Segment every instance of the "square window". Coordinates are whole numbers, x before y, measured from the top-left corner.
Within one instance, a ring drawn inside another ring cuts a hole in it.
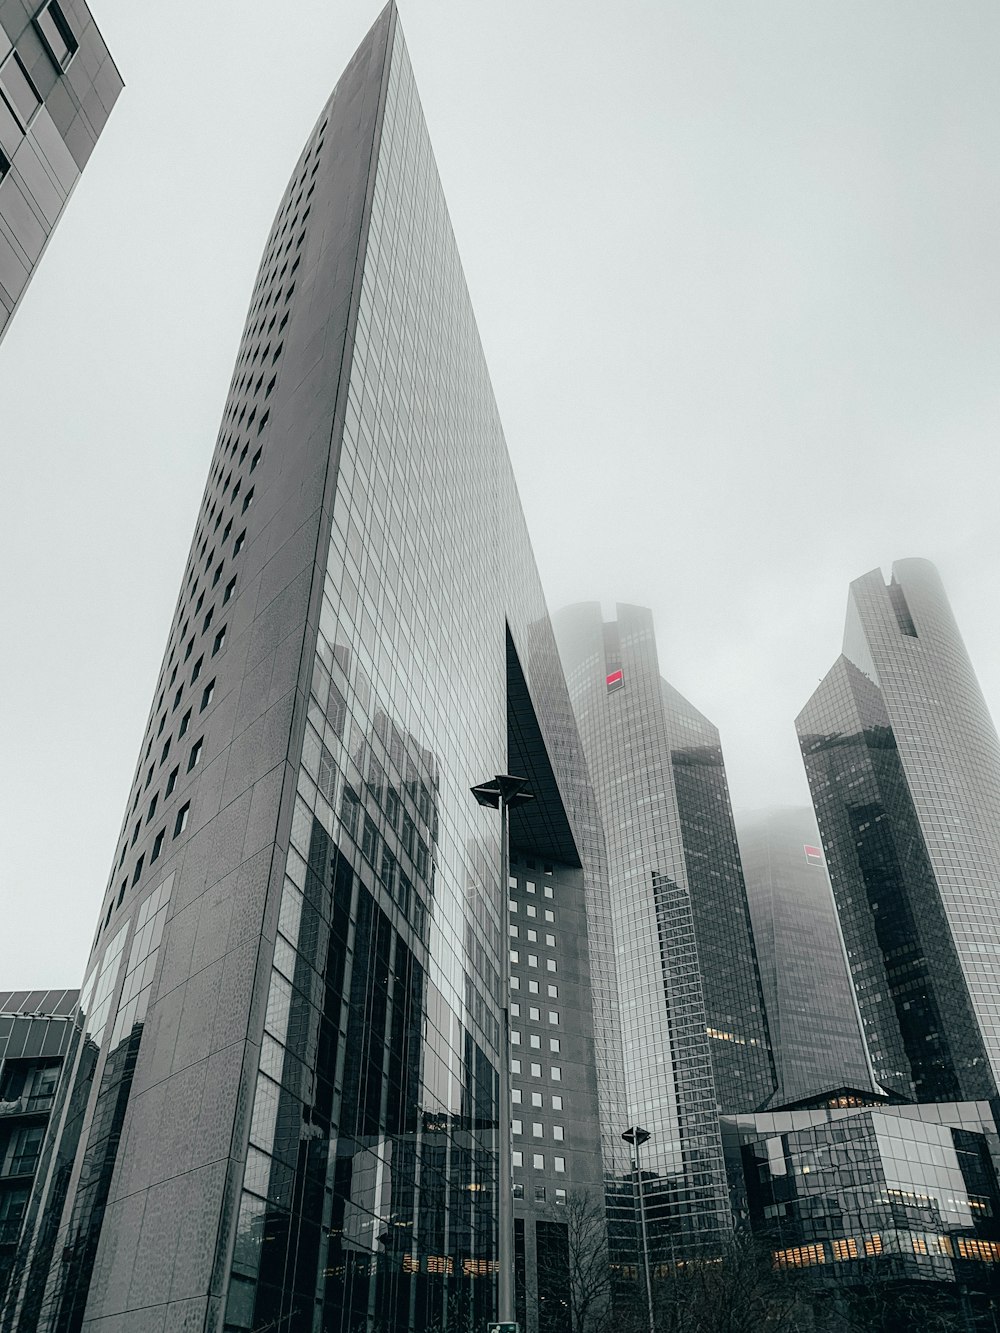
[[[557,965],[555,959],[546,959],[546,968],[548,971],[553,973],[557,971]]]
[[[539,1021],[540,1013],[539,1009],[533,1006],[529,1006],[529,1021]]]
[[[514,1150],[512,1156],[512,1165],[515,1167],[523,1167],[523,1153],[518,1150]]]
[[[200,706],[200,711],[204,711],[213,700],[215,688],[215,681],[213,680],[204,688]]]
[[[547,984],[547,993],[550,998],[558,998],[558,987],[553,984]]]
[[[512,1102],[515,1104],[520,1104],[522,1099],[521,1089],[517,1088],[512,1088],[511,1092]]]
[[[173,837],[176,838],[186,829],[188,822],[190,810],[190,802],[188,802],[178,810],[175,822]]]
[[[543,1124],[540,1122],[532,1122],[532,1137],[543,1137]]]
[[[509,930],[509,938],[519,938],[519,927],[515,924],[510,924],[508,928]]]
[[[514,900],[509,900],[508,906],[511,913],[516,913],[518,910],[518,903]]]
[[[551,1099],[552,1109],[557,1110],[563,1110],[563,1100],[561,1095],[552,1095]]]
[[[533,1154],[533,1168],[536,1170],[544,1170],[544,1154]]]
[[[525,888],[528,893],[533,894],[536,892],[536,887],[534,883],[530,881],[526,881]]]
[[[519,1135],[522,1133],[522,1121],[519,1119],[513,1119],[511,1123],[512,1128],[511,1129],[512,1134]]]
[[[530,1075],[537,1078],[541,1077],[541,1065],[533,1062],[530,1065]]]
[[[536,918],[537,914],[537,910],[533,904],[527,904],[526,909],[527,915],[531,918]]]
[[[561,1125],[553,1125],[552,1130],[553,1138],[557,1141],[564,1141],[564,1127]]]
[[[528,954],[527,959],[529,967],[538,967],[538,959],[537,955],[532,954]]]
[[[554,923],[554,913],[549,909],[545,909],[544,914],[544,918],[546,922],[550,923]]]
[[[512,1002],[510,1006],[510,1013],[512,1017],[520,1017],[520,1006],[518,1002]]]
[[[520,986],[520,979],[516,976],[511,976],[510,981],[510,990],[519,990]]]
[[[510,1033],[510,1040],[512,1047],[521,1044],[521,1033],[513,1029]]]
[[[549,1038],[549,1047],[550,1053],[560,1053],[561,1049],[560,1038]]]
[[[527,931],[527,938],[528,942],[537,942],[538,937],[536,930],[529,928]]]
[[[524,1195],[524,1188],[523,1183],[517,1182],[513,1184],[513,1199],[523,1199]]]
[[[541,1093],[533,1092],[531,1095],[531,1103],[533,1107],[541,1108],[543,1104],[543,1098]]]
[[[534,1193],[535,1201],[538,1202],[545,1202],[546,1198],[546,1189],[545,1185],[536,1185]]]
[[[513,964],[517,964],[519,961],[519,954],[517,950],[511,948],[510,953],[510,962]]]
[[[539,983],[533,980],[529,980],[528,985],[530,994],[537,995],[539,992]]]
[[[540,1037],[535,1034],[530,1034],[530,1045],[532,1049],[540,1049]]]
[[[558,1025],[559,1021],[559,1015],[557,1011],[548,1011],[548,1021],[550,1025]]]
[[[563,1188],[556,1188],[555,1193],[555,1202],[557,1206],[562,1206],[566,1204],[567,1200],[567,1191]]]
[[[555,1066],[550,1067],[550,1077],[553,1082],[561,1081],[561,1067]]]
[[[556,1173],[565,1173],[565,1157],[556,1156],[554,1160],[554,1166]]]
[[[553,899],[553,889],[549,886],[544,886],[544,896],[548,899]]]
[[[550,933],[546,933],[545,938],[546,947],[556,948],[556,943],[555,936]]]
[[[518,1059],[511,1059],[511,1072],[514,1074],[521,1074],[521,1061]]]

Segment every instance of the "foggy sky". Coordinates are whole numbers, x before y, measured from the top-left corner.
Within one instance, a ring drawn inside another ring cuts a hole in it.
[[[730,0],[400,0],[402,19],[550,607],[593,597],[653,607],[663,674],[720,728],[737,807],[807,802],[792,720],[838,653],[849,580],[903,556],[936,561],[994,713],[1000,703],[998,401],[1000,88],[996,75],[1000,12],[993,3]],[[91,1],[127,86],[0,350],[3,582],[0,988],[80,984],[262,248],[287,178],[320,107],[379,8],[368,0],[291,0],[285,3]]]

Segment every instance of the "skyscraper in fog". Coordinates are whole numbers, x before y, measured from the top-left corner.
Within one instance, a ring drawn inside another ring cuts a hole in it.
[[[49,0],[42,4],[0,4],[0,338],[23,295],[49,239],[101,133],[122,88],[122,80],[84,0]]]
[[[350,63],[310,136],[279,206],[262,260],[84,981],[81,1053],[61,1120],[64,1146],[41,1185],[56,1237],[28,1265],[40,1298],[19,1317],[48,1330],[139,1328],[327,1330],[481,1325],[495,1308],[497,1131],[511,1111],[498,1103],[502,951],[508,949],[508,886],[499,883],[499,820],[474,802],[469,786],[509,770],[526,776],[536,800],[515,813],[510,834],[518,856],[545,862],[549,934],[589,930],[593,955],[609,950],[601,831],[451,228],[394,6],[387,7]],[[565,1066],[615,1124],[614,990],[576,973],[544,1000],[546,1036],[566,1030]],[[541,1115],[548,1142],[531,1180],[553,1189],[601,1179],[600,1146],[574,1106],[561,1115]],[[539,975],[558,987],[567,939],[538,945]],[[595,1043],[602,1055],[603,1092],[590,1079]]]
[[[996,1095],[1000,1064],[1000,900],[996,887],[1000,853],[1000,744],[937,572],[927,561],[896,561],[888,585],[877,569],[851,583],[842,653],[797,719],[797,728],[876,1077],[884,1087],[923,1101],[981,1100]]]
[[[842,1087],[869,1091],[872,1081],[825,862],[812,809],[788,808],[759,813],[738,821],[739,843],[779,1085],[775,1103],[791,1103]]]
[[[710,1243],[730,1226],[718,1111],[751,1111],[766,1104],[775,1091],[776,1081],[719,736],[712,724],[661,678],[650,611],[619,604],[615,621],[603,622],[599,604],[585,603],[557,613],[554,622],[582,742],[606,832],[616,945],[629,1119],[652,1133],[643,1153],[652,1241],[660,1259]]]

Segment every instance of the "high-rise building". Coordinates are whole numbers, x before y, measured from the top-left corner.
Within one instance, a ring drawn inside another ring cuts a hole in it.
[[[1000,862],[1000,744],[937,572],[927,561],[896,561],[888,586],[877,569],[851,583],[843,652],[802,711],[796,723],[876,1079],[884,1088],[920,1101],[956,1101],[994,1098],[1000,1069],[1000,897],[996,890],[996,868]]]
[[[0,1300],[2,1304],[21,1240],[22,1225],[65,1059],[71,1051],[76,1030],[73,1020],[80,992],[74,990],[0,992]]]
[[[616,619],[604,623],[598,603],[584,603],[557,613],[554,623],[581,738],[606,833],[620,1003],[629,1122],[651,1133],[642,1153],[643,1186],[657,1262],[715,1243],[731,1226],[718,1119],[719,1111],[749,1111],[765,1106],[775,1091],[776,1081],[721,748],[716,729],[660,676],[651,612],[619,604]]]
[[[0,338],[20,301],[72,191],[86,165],[124,84],[84,0],[0,4]]]
[[[822,1092],[840,1088],[870,1090],[873,1084],[828,875],[813,812],[805,808],[782,808],[738,818],[739,845],[779,1085],[774,1105],[804,1100]]]
[[[510,1108],[498,1103],[509,886],[500,883],[500,823],[469,787],[510,770],[527,779],[535,800],[512,813],[511,840],[519,855],[551,864],[550,927],[594,927],[589,947],[608,950],[605,855],[595,808],[449,218],[395,10],[389,4],[347,67],[311,134],[273,221],[256,284],[82,990],[84,1032],[72,1103],[79,1108],[79,1149],[43,1183],[57,1235],[43,1290],[31,1309],[19,1302],[20,1329],[279,1329],[284,1332],[481,1326],[496,1308],[497,1129],[509,1133]],[[601,1053],[606,1117],[614,1124],[614,993],[604,968],[591,988],[590,1014],[577,977],[551,999],[574,1044],[565,1067],[585,1063],[587,1041]],[[532,1178],[554,1191],[578,1169],[588,1181],[619,1169],[571,1108],[544,1108],[549,1153]]]

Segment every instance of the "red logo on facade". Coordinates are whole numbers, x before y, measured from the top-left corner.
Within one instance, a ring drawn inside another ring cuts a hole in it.
[[[624,683],[623,672],[621,669],[606,676],[606,687],[609,692],[622,688]]]
[[[807,862],[814,865],[825,865],[822,849],[814,846],[804,845],[803,848]]]

